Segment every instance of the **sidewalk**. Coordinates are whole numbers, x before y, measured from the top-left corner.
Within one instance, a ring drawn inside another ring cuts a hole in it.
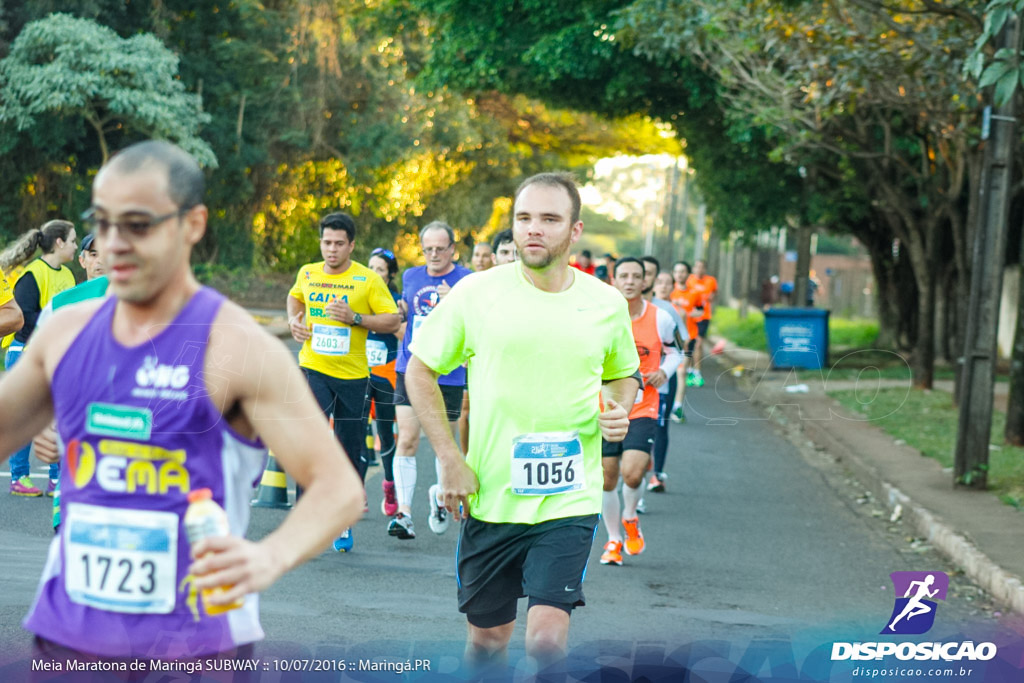
[[[721,361],[726,371],[742,366],[742,385],[769,416],[782,411],[795,420],[805,438],[840,461],[895,515],[900,516],[924,539],[947,557],[1004,608],[1024,615],[1024,516],[989,493],[953,488],[952,472],[944,469],[938,462],[901,443],[860,416],[849,413],[826,394],[823,378],[804,370],[798,381],[791,371],[771,371],[769,354],[727,344]],[[883,380],[863,389],[890,386],[908,387],[909,382]],[[828,390],[856,388],[856,382],[828,382]],[[808,385],[806,393],[788,392],[785,387],[800,384]],[[996,401],[1005,403],[1006,386],[996,387]],[[936,389],[952,391],[952,383],[936,382]]]

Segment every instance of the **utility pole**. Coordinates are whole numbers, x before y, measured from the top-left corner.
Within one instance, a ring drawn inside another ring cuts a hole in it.
[[[680,227],[677,245],[673,252],[672,262],[669,265],[670,268],[675,261],[685,260],[685,245],[687,236],[688,220],[689,184],[690,167],[686,158],[683,158],[684,164],[681,174],[682,192],[679,210],[678,211],[678,223]]]
[[[679,179],[680,173],[677,159],[675,163],[671,168],[671,173],[669,187],[669,198],[664,214],[668,232],[666,249],[658,255],[663,262],[665,255],[667,255],[670,262],[675,249],[676,229],[677,222],[676,215],[679,190]],[[646,254],[653,254],[649,250]]]
[[[994,113],[986,106],[982,137],[986,142],[982,172],[979,223],[973,247],[970,297],[966,332],[957,439],[954,466],[954,485],[980,489],[986,489],[993,402],[993,384],[997,346],[997,328],[1006,248],[1009,207],[1012,191],[1013,151],[1016,140],[1016,92],[1008,102],[997,107]],[[996,50],[1008,49],[1017,54],[1020,48],[1020,17],[1011,15],[996,38]]]

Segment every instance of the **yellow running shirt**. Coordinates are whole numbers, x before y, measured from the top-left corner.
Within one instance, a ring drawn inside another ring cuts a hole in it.
[[[0,271],[0,307],[13,299],[13,289],[2,271]]]
[[[361,379],[369,376],[366,348],[367,329],[360,326],[350,326],[327,317],[325,309],[328,302],[336,298],[346,301],[353,312],[363,315],[394,314],[398,312],[394,299],[380,276],[368,268],[353,261],[344,273],[333,275],[325,274],[323,261],[302,266],[289,295],[303,301],[305,306],[305,321],[313,336],[304,342],[299,355],[300,366],[340,379]]]
[[[560,293],[542,292],[524,279],[519,261],[474,274],[460,281],[422,323],[409,350],[436,373],[445,374],[468,361],[468,390],[473,399],[466,461],[479,480],[479,492],[469,498],[470,513],[475,519],[495,523],[535,523],[564,517],[600,513],[602,497],[601,435],[598,423],[601,382],[630,377],[640,367],[626,301],[616,289],[577,270],[572,286]]]

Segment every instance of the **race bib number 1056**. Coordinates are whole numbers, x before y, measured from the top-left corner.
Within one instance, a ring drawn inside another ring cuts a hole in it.
[[[513,493],[520,495],[555,495],[582,490],[585,486],[582,445],[577,431],[565,431],[528,434],[517,437],[513,443],[512,456],[511,485]]]

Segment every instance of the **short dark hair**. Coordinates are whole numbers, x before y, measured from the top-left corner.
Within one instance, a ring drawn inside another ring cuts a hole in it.
[[[120,174],[130,173],[154,163],[164,168],[167,174],[169,198],[181,209],[190,209],[203,203],[205,188],[205,179],[203,173],[195,159],[181,148],[169,142],[158,140],[150,140],[131,145],[112,156],[105,166],[115,169]]]
[[[649,263],[655,266],[655,275],[657,275],[661,270],[659,261],[655,257],[651,255],[644,255],[640,260],[644,263]],[[646,273],[646,266],[645,271]]]
[[[547,172],[533,175],[522,182],[516,190],[514,200],[518,200],[519,195],[530,185],[539,184],[551,187],[561,187],[567,192],[571,201],[571,224],[576,224],[580,220],[581,200],[575,176],[567,172]]]
[[[322,218],[319,223],[319,234],[322,239],[325,229],[341,230],[345,231],[350,242],[354,241],[356,233],[356,225],[353,218],[349,214],[342,212],[336,212],[327,215]]]
[[[506,229],[497,233],[492,240],[491,244],[492,248],[492,252],[496,253],[502,244],[514,242],[513,233],[512,229]]]
[[[684,266],[688,271],[692,273],[692,268],[688,262],[681,260],[676,262],[675,262],[673,267],[680,265]]]
[[[587,249],[585,249],[580,252],[580,255],[589,259],[593,258],[592,257],[591,251]]]
[[[613,276],[616,276],[618,271],[622,265],[630,263],[635,263],[641,266],[641,272],[644,272],[644,266],[642,261],[635,257],[627,256],[619,259],[615,262],[613,270]]]

